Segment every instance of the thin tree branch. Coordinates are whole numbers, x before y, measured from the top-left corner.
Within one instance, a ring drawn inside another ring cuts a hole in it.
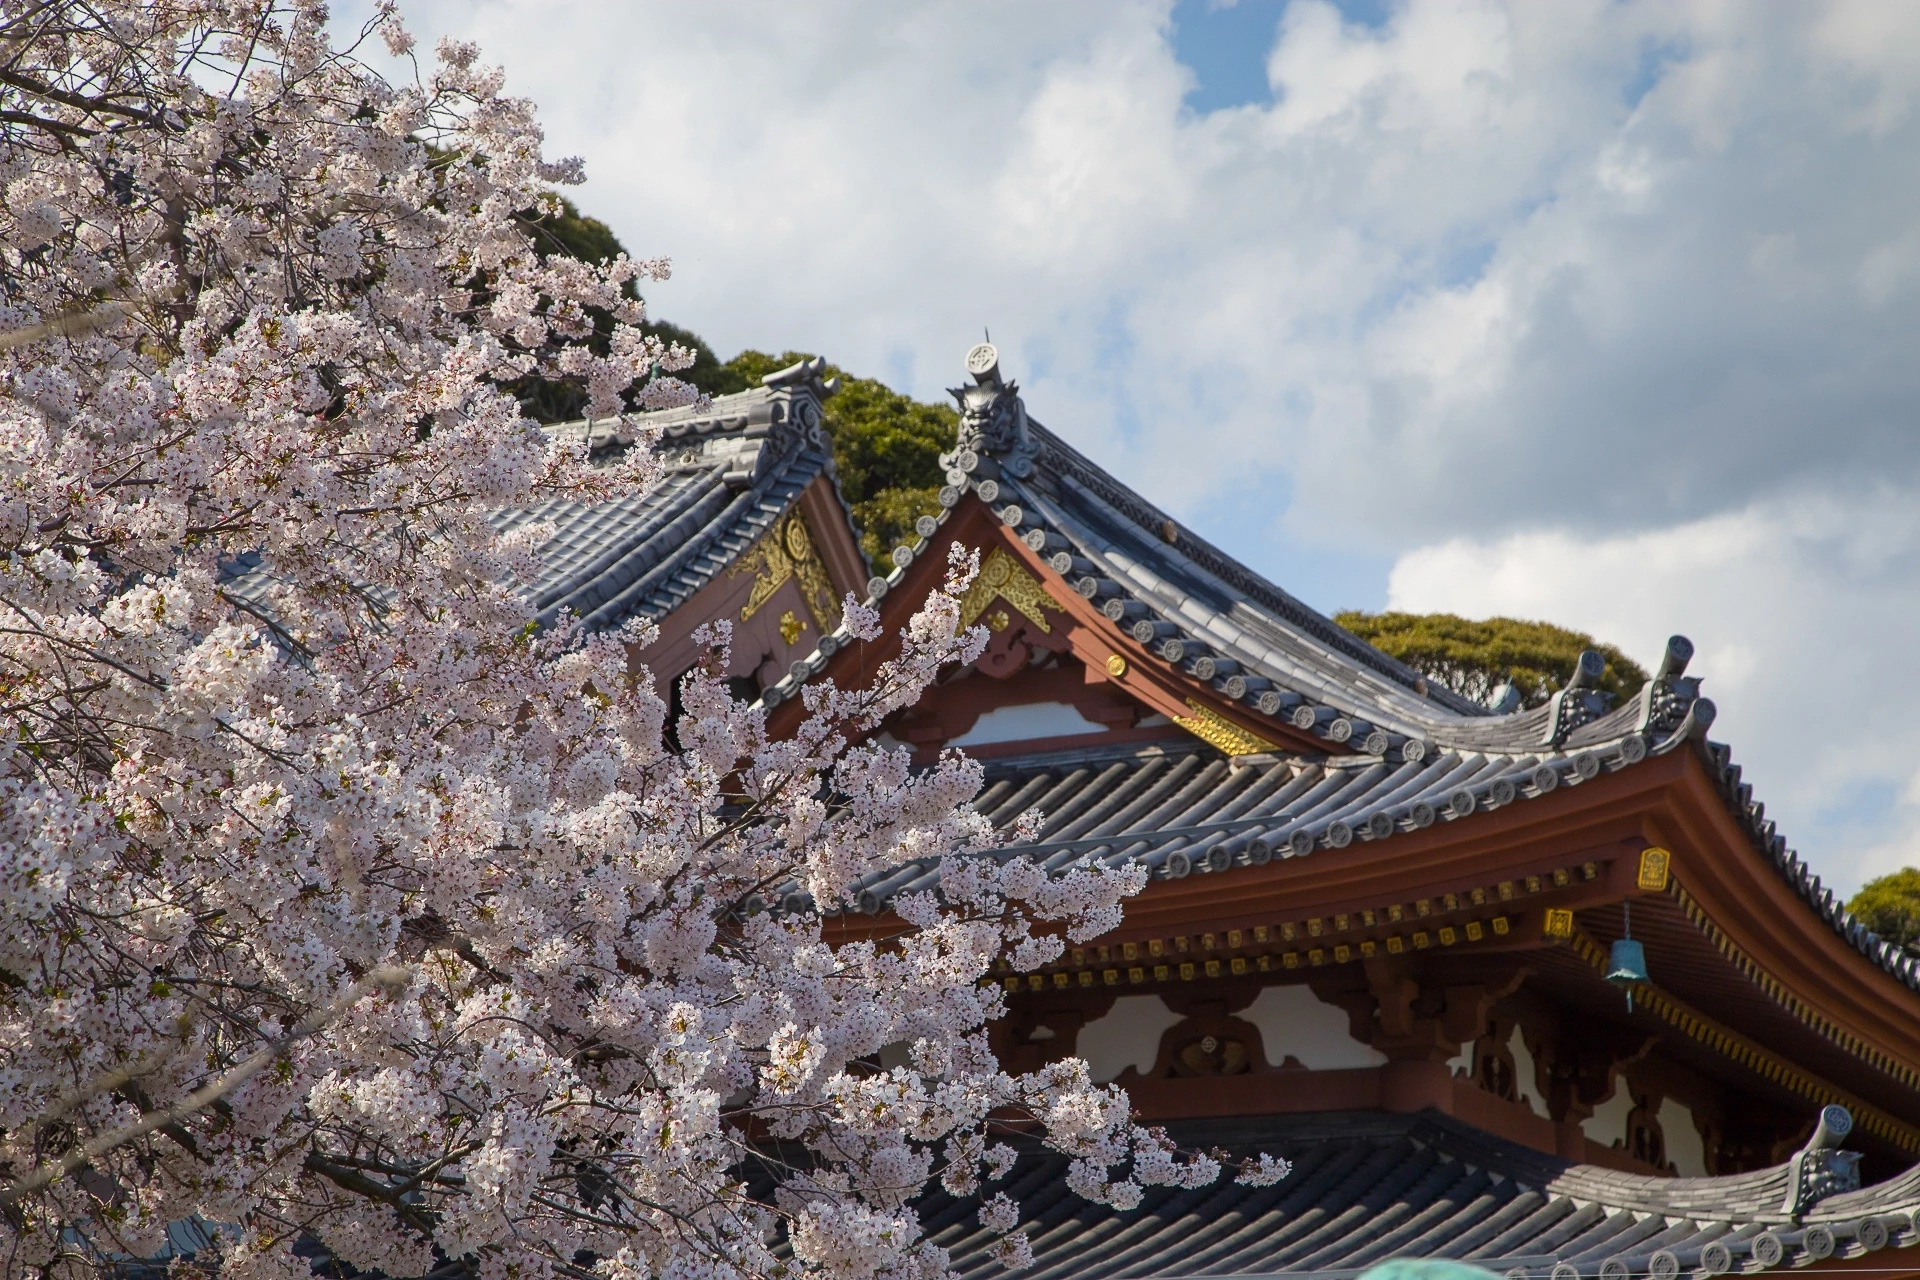
[[[291,1045],[324,1029],[375,988],[392,993],[405,987],[411,980],[411,971],[397,966],[388,966],[374,970],[326,1006],[301,1020],[294,1028],[229,1071],[174,1105],[89,1141],[57,1161],[41,1165],[7,1187],[0,1188],[0,1206],[11,1204],[86,1166],[105,1153],[186,1118],[215,1103],[275,1060]]]

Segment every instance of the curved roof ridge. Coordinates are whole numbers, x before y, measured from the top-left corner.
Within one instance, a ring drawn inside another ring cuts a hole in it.
[[[1058,467],[1064,477],[1078,482],[1144,533],[1158,537],[1171,526],[1179,539],[1168,546],[1223,584],[1280,613],[1282,620],[1302,630],[1333,652],[1395,682],[1415,697],[1425,698],[1457,714],[1466,716],[1490,714],[1485,707],[1427,680],[1410,667],[1355,636],[1197,534],[1177,524],[1172,518],[1038,421],[1028,423],[1042,446],[1038,457]]]
[[[1158,574],[1149,563],[1126,559],[1126,549],[1109,543],[1093,544],[1099,535],[1043,495],[1029,495],[1049,520],[1067,533],[1096,559],[1133,581],[1133,595],[1171,618],[1188,617],[1196,625],[1211,631],[1242,601],[1232,600],[1232,587],[1199,564],[1193,567],[1230,601],[1224,609],[1214,604],[1204,616],[1194,607],[1202,602]],[[1275,669],[1282,669],[1295,687],[1312,686],[1319,699],[1353,712],[1376,710],[1353,696],[1356,691],[1350,684],[1345,686],[1273,647],[1263,645],[1261,655]],[[1347,674],[1349,680],[1356,674],[1376,691],[1405,704],[1430,701],[1395,681],[1369,677],[1376,674],[1363,670]],[[1227,641],[1238,647],[1252,649],[1251,636]],[[1321,653],[1330,658],[1339,656],[1310,636]],[[1096,493],[1086,495],[1111,511],[1111,506]],[[1449,711],[1448,720],[1469,718]],[[1410,719],[1401,722],[1401,728],[1417,723]]]

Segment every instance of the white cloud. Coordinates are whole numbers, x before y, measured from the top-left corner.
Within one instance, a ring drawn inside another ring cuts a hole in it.
[[[1168,0],[1052,5],[980,0],[588,4],[583,0],[407,0],[419,33],[472,36],[542,108],[556,151],[584,154],[591,179],[579,198],[637,253],[673,255],[677,277],[653,293],[658,312],[732,349],[805,347],[933,398],[959,375],[958,356],[988,324],[1037,416],[1282,584],[1301,581],[1320,546],[1409,573],[1444,562],[1429,602],[1471,612],[1509,599],[1651,651],[1665,628],[1696,632],[1714,669],[1728,730],[1772,806],[1811,815],[1789,830],[1817,858],[1825,832],[1856,862],[1920,809],[1893,809],[1917,745],[1898,726],[1920,697],[1867,679],[1859,652],[1806,707],[1817,618],[1863,618],[1895,637],[1920,620],[1903,568],[1858,569],[1877,537],[1902,547],[1901,498],[1920,478],[1920,229],[1920,10],[1865,0],[1811,6],[1407,0],[1378,27],[1358,27],[1321,0],[1295,0],[1264,53],[1275,103],[1196,114],[1182,105],[1192,74],[1174,58]],[[1832,724],[1876,725],[1887,794],[1857,801],[1879,817],[1849,825],[1830,815],[1839,775],[1795,772]],[[1632,607],[1530,575],[1577,546],[1580,582],[1620,556],[1609,582],[1634,584],[1641,554],[1670,567],[1672,592],[1628,586]],[[1326,605],[1378,599],[1379,583],[1358,581]]]

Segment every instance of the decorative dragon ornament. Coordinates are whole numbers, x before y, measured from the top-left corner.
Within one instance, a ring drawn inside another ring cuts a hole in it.
[[[949,390],[959,404],[960,420],[956,452],[970,450],[979,454],[1000,455],[1026,451],[1029,443],[1026,412],[1016,383],[1002,379],[999,371],[997,348],[984,341],[970,349],[965,360],[967,370],[975,379],[975,385]]]

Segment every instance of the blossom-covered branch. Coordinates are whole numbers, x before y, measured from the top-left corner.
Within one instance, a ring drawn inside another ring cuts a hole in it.
[[[302,1238],[355,1266],[408,1277],[450,1261],[491,1280],[560,1274],[940,1277],[948,1264],[921,1236],[911,1203],[931,1179],[971,1192],[1011,1167],[999,1129],[1017,1121],[1073,1156],[1077,1191],[1125,1205],[1148,1183],[1200,1183],[1218,1171],[1129,1123],[1127,1100],[1072,1060],[1020,1077],[999,1070],[984,1032],[1003,1007],[989,970],[1002,955],[1033,964],[1112,926],[1141,873],[1087,865],[1056,876],[992,852],[999,837],[970,806],[981,772],[957,753],[924,770],[860,737],[982,643],[957,625],[971,563],[959,560],[868,689],[810,688],[810,720],[781,741],[706,668],[688,675],[671,747],[662,692],[634,663],[652,629],[538,628],[526,594],[543,530],[496,535],[488,515],[556,498],[603,501],[652,482],[648,449],[606,465],[527,420],[505,387],[529,376],[577,381],[598,415],[685,401],[684,352],[645,336],[630,281],[664,276],[665,262],[541,260],[525,226],[580,166],[546,161],[536,116],[466,44],[446,42],[412,84],[391,85],[329,42],[320,5],[262,0],[0,1],[0,925],[0,1268],[7,1277],[101,1270],[159,1249],[170,1221],[219,1224],[198,1262],[233,1280],[307,1275]],[[915,857],[943,860],[943,893],[904,898],[897,938],[829,947],[818,914],[764,910],[771,888],[796,881],[821,905],[847,901],[862,875]],[[408,59],[412,38],[383,10],[364,35]],[[1001,1196],[981,1220],[1008,1232],[1015,1210]],[[879,620],[849,600],[854,629],[873,639]]]

